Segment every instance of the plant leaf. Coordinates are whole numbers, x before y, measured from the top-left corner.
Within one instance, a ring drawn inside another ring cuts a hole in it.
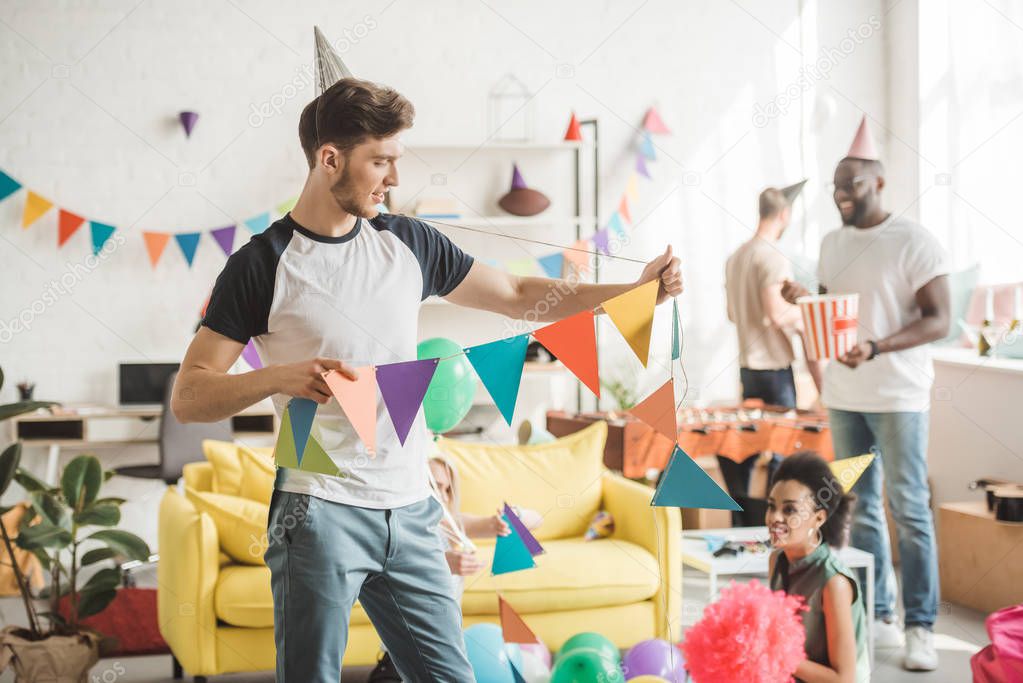
[[[72,536],[69,531],[47,521],[43,521],[32,526],[24,525],[20,528],[16,543],[19,547],[29,550],[48,548],[62,549],[71,544]]]
[[[39,560],[43,568],[47,571],[51,571],[52,562],[48,553],[42,548],[36,548],[31,551]]]
[[[70,529],[68,512],[62,501],[55,495],[49,492],[35,492],[31,495],[33,503],[33,510],[53,525],[64,528]]]
[[[111,559],[117,556],[117,551],[109,547],[101,547],[90,550],[83,554],[80,560],[80,566],[84,567],[107,559]]]
[[[20,401],[15,403],[0,405],[0,420],[5,420],[25,413],[32,412],[40,408],[50,407],[58,404],[57,402],[49,401]]]
[[[120,505],[125,503],[127,499],[116,497],[107,497],[103,498],[99,498],[94,501],[91,505],[104,505],[102,504]]]
[[[120,511],[116,505],[104,504],[102,505],[92,505],[81,511],[74,514],[74,521],[81,526],[93,525],[98,526],[114,526],[118,524],[121,518]]]
[[[6,491],[17,472],[20,461],[22,447],[20,442],[15,442],[7,447],[0,455],[0,496]]]
[[[50,491],[52,487],[25,470],[19,469],[15,475],[15,479],[27,492],[44,491]]]
[[[122,574],[120,568],[105,568],[98,571],[91,577],[81,589],[81,593],[101,591],[116,588],[121,584]]]
[[[105,529],[93,533],[87,539],[101,541],[115,550],[131,559],[142,561],[146,561],[151,553],[147,543],[134,534],[120,529]]]
[[[96,592],[91,591],[81,593],[77,608],[79,618],[85,618],[97,614],[107,607],[117,595],[116,589],[109,589]]]
[[[69,506],[79,512],[85,505],[93,502],[96,498],[103,481],[102,468],[96,456],[86,455],[81,455],[70,461],[65,467],[61,479],[61,485],[65,499]]]

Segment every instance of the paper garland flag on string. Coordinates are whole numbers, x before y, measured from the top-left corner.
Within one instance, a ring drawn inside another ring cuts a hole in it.
[[[404,445],[409,432],[422,404],[425,395],[440,360],[436,358],[425,359],[385,364],[376,366],[376,381],[396,432],[400,443]]]
[[[583,140],[579,121],[574,111],[573,110],[564,139],[566,141],[581,141]]]
[[[533,336],[558,359],[598,397],[600,396],[594,318],[593,310],[586,310],[534,331]]]
[[[613,212],[608,224],[608,227],[615,231],[620,237],[625,237],[625,227],[619,214],[617,211]]]
[[[863,473],[872,463],[875,457],[875,453],[868,453],[863,455],[842,459],[837,459],[829,463],[830,469],[847,494],[853,488]]]
[[[167,233],[151,232],[143,231],[142,234],[152,267],[156,267],[169,241],[171,235]]]
[[[549,278],[559,278],[562,276],[564,261],[564,254],[561,252],[556,252],[537,259],[541,267]]]
[[[375,456],[376,447],[377,381],[374,367],[370,365],[356,368],[358,379],[353,381],[346,378],[336,371],[332,370],[323,374],[326,383],[371,456]]]
[[[270,223],[270,212],[265,212],[244,221],[248,230],[254,234],[259,234],[266,230]]]
[[[235,224],[209,231],[224,252],[226,256],[230,256],[233,251],[234,240],[236,228]]]
[[[541,545],[509,505],[505,503],[502,511],[504,518],[508,521],[509,525],[519,537],[528,549],[530,553],[533,557],[546,553]]]
[[[633,222],[630,211],[627,197],[624,194],[622,197],[617,211],[625,221],[631,224]]]
[[[291,418],[291,426],[295,450],[298,456],[298,461],[301,465],[318,405],[314,400],[295,397],[290,400],[287,408]]]
[[[529,644],[540,642],[535,634],[518,614],[504,598],[499,595],[499,613],[504,643],[512,643]]]
[[[643,128],[651,133],[658,134],[670,134],[671,131],[667,127],[663,120],[655,108],[651,107],[646,113],[643,124]]]
[[[705,471],[676,444],[668,465],[663,474],[651,501],[650,506],[732,510],[741,511],[742,509]]]
[[[23,212],[22,223],[22,228],[27,228],[30,226],[43,215],[53,206],[52,202],[33,191],[29,190],[27,194]]]
[[[298,197],[293,197],[277,205],[276,210],[278,214],[283,215],[288,214],[295,205],[297,203]]]
[[[506,260],[505,265],[509,272],[516,275],[525,277],[534,275],[536,272],[537,260],[534,258],[525,258]]]
[[[609,235],[607,227],[602,229],[593,234],[593,243],[597,250],[606,255],[610,253],[609,244]]]
[[[676,416],[675,399],[673,382],[670,378],[667,382],[631,409],[629,413],[642,421],[667,438],[673,443],[679,439]]]
[[[525,679],[515,666],[513,662],[509,661],[509,665],[511,669],[513,678],[515,683],[526,683]]]
[[[174,237],[184,256],[189,267],[192,265],[200,238],[200,232],[194,232],[190,233],[175,233]]]
[[[491,571],[492,575],[498,575],[536,567],[533,557],[524,542],[513,529],[507,536],[497,536]],[[504,519],[511,526],[509,519]]]
[[[578,240],[573,244],[571,248],[564,251],[564,259],[575,268],[579,275],[585,274],[590,271],[589,258],[589,243],[584,240]]]
[[[652,161],[656,160],[656,155],[655,148],[649,133],[644,133],[641,140],[640,149],[641,154],[648,160]]]
[[[648,179],[652,178],[647,167],[645,157],[641,154],[637,154],[636,161],[635,169],[639,174]]]
[[[672,329],[672,360],[679,360],[681,356],[681,326],[679,316],[677,298],[673,298]]]
[[[282,417],[280,432],[274,450],[274,459],[277,466],[347,478],[346,474],[341,471],[323,449],[313,436],[309,436],[303,454],[298,454],[295,450],[295,442],[292,430],[290,411],[286,408]]]
[[[81,226],[84,222],[84,218],[66,210],[60,208],[58,216],[58,247],[62,247],[67,241]]]
[[[0,171],[0,202],[21,188],[21,184],[2,171]]]
[[[117,229],[115,227],[102,223],[91,221],[90,226],[91,238],[93,246],[93,253],[98,256],[106,243]]]
[[[626,196],[628,197],[630,202],[636,202],[638,198],[638,182],[636,174],[630,174],[625,191]]]
[[[251,338],[244,348],[241,354],[244,361],[249,365],[251,369],[256,370],[261,369],[263,366],[262,362]]]
[[[528,343],[529,334],[523,334],[467,348],[463,351],[509,426],[511,425],[521,380]]]
[[[657,296],[660,280],[652,280],[601,303],[603,308],[645,368],[648,362],[650,339]]]

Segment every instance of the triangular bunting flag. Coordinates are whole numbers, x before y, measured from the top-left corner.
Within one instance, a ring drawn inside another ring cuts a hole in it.
[[[358,379],[354,381],[350,380],[333,370],[326,372],[323,376],[329,388],[371,456],[375,456],[376,447],[377,387],[375,368],[369,365],[356,368]]]
[[[666,383],[627,412],[641,420],[674,443],[679,439],[676,417],[673,381],[669,379]]]
[[[200,238],[200,232],[194,232],[192,233],[178,233],[174,234],[175,239],[183,254],[189,267],[192,265]]]
[[[741,511],[741,507],[698,465],[676,444],[668,465],[661,478],[651,502],[651,506],[732,510]]]
[[[295,440],[292,428],[292,420],[290,410],[286,408],[282,417],[280,431],[274,451],[274,458],[276,466],[342,477],[346,476],[340,470],[315,439],[311,436],[307,437],[304,452],[301,459],[295,451]]]
[[[297,398],[291,398],[288,404],[288,410],[291,415],[292,429],[295,450],[300,464],[302,463],[318,404],[311,399]]]
[[[625,237],[625,227],[619,214],[616,210],[612,214],[607,226],[621,237]]]
[[[464,352],[509,426],[512,424],[512,418],[517,399],[528,343],[528,333],[467,348]]]
[[[641,154],[637,154],[636,161],[635,171],[649,180],[651,177],[647,166],[645,157]]]
[[[659,134],[670,134],[670,131],[665,124],[655,108],[651,107],[646,113],[643,124],[643,128],[650,133]]]
[[[297,454],[295,450],[294,439],[292,431],[290,413],[286,406],[281,421],[281,425],[274,451],[274,459],[277,466],[296,469],[299,467],[299,463]]]
[[[570,120],[564,139],[566,141],[582,141],[581,128],[577,116],[573,110]]]
[[[262,368],[263,364],[251,338],[244,348],[241,355],[243,359],[254,371]]]
[[[529,550],[530,554],[535,557],[546,552],[530,531],[507,503],[505,503],[502,511],[504,518],[508,521],[509,525],[515,532]]]
[[[875,457],[875,453],[868,453],[863,455],[842,459],[838,459],[829,463],[832,472],[842,486],[846,493],[850,492],[864,471],[871,465]]]
[[[589,259],[591,255],[588,242],[584,240],[579,240],[574,243],[570,249],[566,249],[563,253],[565,261],[572,265],[580,276],[590,271],[590,267]]]
[[[307,471],[345,478],[347,475],[340,470],[335,463],[324,450],[314,437],[310,436],[307,441],[305,450],[299,470]]]
[[[529,550],[513,529],[507,536],[497,536],[495,546],[491,571],[492,575],[498,575],[536,567],[535,563]]]
[[[283,216],[284,215],[291,211],[291,210],[295,205],[297,203],[298,197],[293,197],[277,205],[276,209],[277,213]]]
[[[640,152],[647,160],[652,161],[656,160],[656,155],[655,148],[649,133],[644,133],[640,145]]]
[[[224,252],[226,256],[230,256],[233,251],[234,240],[236,228],[235,224],[212,230],[210,232],[214,239]]]
[[[660,280],[652,280],[601,303],[603,308],[645,368],[648,362],[650,339],[657,296]]]
[[[2,171],[0,171],[0,202],[21,188],[21,184]]]
[[[249,231],[255,234],[259,234],[266,230],[270,223],[270,212],[265,212],[253,217],[245,220],[245,224]]]
[[[609,233],[607,228],[605,227],[595,233],[592,238],[595,248],[600,252],[606,255],[609,254]]]
[[[98,256],[106,243],[117,229],[113,226],[93,221],[90,221],[90,229],[94,255]]]
[[[600,397],[596,343],[594,324],[594,313],[590,310],[586,310],[534,331],[533,336],[583,382],[596,396]]]
[[[626,196],[629,198],[629,201],[635,203],[638,198],[638,180],[636,174],[630,174],[625,191]]]
[[[628,198],[623,194],[617,212],[626,222],[630,224],[633,223],[629,207]]]
[[[152,232],[143,231],[142,234],[152,267],[156,267],[170,239],[170,234],[166,233]]]
[[[53,203],[33,191],[28,190],[24,207],[22,221],[22,228],[28,228],[52,207]]]
[[[526,683],[525,679],[515,666],[514,663],[509,660],[509,665],[511,669],[514,681],[514,683]]]
[[[84,222],[85,218],[60,208],[58,215],[58,247],[62,247],[67,241],[81,226]]]
[[[672,343],[672,360],[679,360],[681,356],[681,326],[679,317],[677,297],[673,298]]]
[[[518,614],[504,598],[499,595],[499,613],[504,642],[509,643],[531,644],[540,642],[535,634]]]
[[[409,432],[422,404],[424,397],[439,363],[437,358],[399,362],[376,366],[376,381],[400,443],[404,445]]]
[[[536,271],[537,260],[533,258],[508,259],[505,263],[506,269],[512,274],[525,277],[534,275]]]
[[[538,261],[541,267],[549,278],[561,278],[562,276],[564,261],[564,254],[561,252],[556,252],[539,258]]]

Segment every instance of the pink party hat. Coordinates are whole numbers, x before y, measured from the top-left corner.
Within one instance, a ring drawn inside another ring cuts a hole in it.
[[[867,124],[866,116],[864,115],[855,136],[850,148],[846,156],[859,159],[879,161],[879,156],[874,139]]]

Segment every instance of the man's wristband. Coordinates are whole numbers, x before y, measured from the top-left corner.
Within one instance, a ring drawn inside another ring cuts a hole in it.
[[[871,360],[878,356],[880,352],[878,344],[875,340],[867,340],[871,350],[867,360]]]

